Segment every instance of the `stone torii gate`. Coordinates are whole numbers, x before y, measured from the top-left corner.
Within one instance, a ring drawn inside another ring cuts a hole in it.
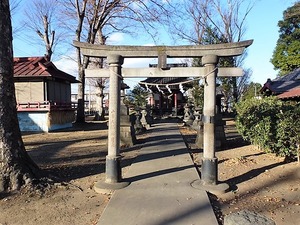
[[[108,59],[109,69],[85,69],[86,77],[110,77],[109,100],[110,105],[109,110],[108,152],[106,159],[106,178],[105,182],[96,182],[95,189],[102,190],[108,189],[112,190],[122,188],[130,184],[122,180],[120,161],[121,163],[120,150],[120,89],[121,79],[127,77],[205,77],[204,98],[203,120],[204,126],[204,142],[201,172],[201,180],[191,185],[196,186],[199,184],[207,189],[218,189],[218,171],[217,167],[218,161],[215,155],[215,127],[214,123],[216,111],[216,76],[224,76],[228,77],[235,76],[242,76],[243,72],[241,68],[217,68],[218,61],[219,57],[227,57],[238,56],[242,54],[246,48],[252,44],[253,40],[249,40],[241,42],[209,45],[177,46],[119,46],[97,45],[73,41],[75,47],[80,48],[81,52],[84,56],[104,58]],[[158,68],[122,68],[124,58],[158,58]],[[167,68],[167,58],[202,58],[202,64],[204,67]],[[226,189],[226,186],[219,189]]]

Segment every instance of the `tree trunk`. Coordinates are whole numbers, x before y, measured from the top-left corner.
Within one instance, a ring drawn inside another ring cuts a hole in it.
[[[9,5],[9,0],[2,0],[0,3],[0,68],[0,146],[0,192],[20,189],[20,187],[26,184],[30,184],[35,175],[39,170],[37,166],[28,155],[25,149],[22,139],[17,116],[15,90],[13,78],[13,64],[12,41],[12,32]]]
[[[80,82],[78,85],[78,101],[76,119],[76,123],[81,123],[85,122],[85,101],[84,97],[85,91],[85,83],[84,64],[83,66],[85,57],[83,57],[83,63],[82,61],[81,52],[79,48],[78,47],[76,52],[77,54],[78,75],[78,77]],[[83,1],[82,8],[82,12],[80,9],[79,2],[80,1],[76,0],[76,6],[78,21],[78,23],[76,31],[76,39],[77,41],[81,41],[81,35],[83,23],[84,20],[86,7],[87,1]]]
[[[81,51],[77,50],[78,57],[78,61],[79,75],[79,79],[80,83],[78,85],[78,101],[76,119],[76,123],[84,123],[85,121],[85,83],[85,79],[84,68],[83,64],[81,64],[80,56],[80,52]]]
[[[78,87],[78,101],[77,110],[76,119],[76,123],[84,123],[85,121],[85,108],[84,93],[84,89],[82,84],[79,84]]]

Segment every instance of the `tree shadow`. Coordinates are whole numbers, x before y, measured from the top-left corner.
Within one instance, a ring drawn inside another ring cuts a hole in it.
[[[70,128],[63,129],[58,131],[54,131],[44,134],[32,133],[37,135],[36,138],[32,137],[28,137],[24,142],[27,152],[34,162],[42,169],[38,175],[53,178],[58,181],[66,181],[99,173],[103,173],[107,146],[103,144],[103,141],[107,139],[107,135],[102,132],[98,134],[94,132],[105,130],[105,123],[87,122],[87,123],[77,124]],[[91,135],[84,136],[76,135],[76,131],[93,132]],[[100,146],[96,146],[98,142],[101,143]],[[27,134],[21,134],[26,136]]]
[[[300,173],[297,173],[300,168],[296,167],[287,173],[283,176],[279,176],[277,179],[268,181],[268,182],[254,187],[250,186],[248,189],[241,192],[238,190],[236,190],[238,194],[234,195],[233,197],[226,200],[220,202],[220,200],[217,196],[210,194],[209,196],[216,214],[220,216],[217,218],[223,219],[222,209],[222,205],[231,204],[232,201],[236,202],[240,200],[245,202],[252,201],[255,197],[257,193],[263,190],[272,190],[270,189],[276,190],[276,186],[280,187],[282,184],[287,183],[291,180],[299,180],[300,176]],[[245,205],[245,209],[252,211],[261,212],[261,213],[268,212],[272,212],[279,208],[283,205],[288,205],[292,204],[296,205],[299,204],[298,199],[298,192],[288,192],[292,196],[290,199],[294,198],[294,201],[288,201],[283,198],[279,200],[274,196],[275,200],[273,201],[268,201],[267,203],[257,204],[253,204]],[[283,162],[278,163],[265,167],[259,169],[261,170],[271,168],[271,169],[282,164],[287,164]],[[238,178],[248,173],[242,175],[236,177]],[[232,208],[235,206],[233,204]]]
[[[59,158],[55,157],[58,153],[62,151],[70,145],[84,141],[99,141],[103,139],[105,139],[105,137],[101,137],[99,138],[78,139],[74,140],[66,141],[53,142],[55,141],[45,142],[46,141],[30,142],[26,143],[25,147],[31,145],[29,146],[34,146],[29,150],[27,151],[30,157],[38,164],[54,163],[54,165]],[[71,150],[68,151],[71,152]]]
[[[77,179],[83,178],[89,176],[100,174],[105,172],[105,169],[107,152],[99,151],[88,154],[72,155],[65,157],[61,157],[54,160],[53,159],[45,163],[38,163],[43,173],[50,175],[50,177],[54,177],[57,181],[64,182],[68,182],[72,180]],[[136,154],[121,160],[121,167],[123,168],[131,165],[133,161],[136,157]]]
[[[247,158],[256,156],[268,154],[264,152],[258,152],[260,153],[251,154],[242,156],[243,159],[246,159]],[[229,158],[225,158],[218,161],[219,165],[220,164],[225,162],[231,159]]]
[[[173,173],[180,171],[186,170],[187,169],[194,168],[194,165],[190,165],[186,166],[173,168],[170,168],[162,170],[152,172],[148,173],[142,174],[135,176],[127,178],[126,177],[126,181],[132,182],[136,182],[137,181],[146,179],[163,175]]]
[[[66,137],[63,141],[58,140],[57,142],[52,140],[48,142],[44,139],[27,142],[33,148],[27,152],[42,170],[43,173],[50,174],[50,176],[58,178],[59,181],[67,182],[73,179],[77,179],[106,172],[105,171],[105,166],[107,151],[107,146],[100,146],[86,147],[89,149],[80,151],[81,146],[68,147],[74,144],[84,141],[90,141],[95,142],[108,138],[104,135],[98,137],[80,138],[80,136],[73,140],[68,140],[67,132],[80,131],[95,131],[105,129],[96,123],[86,123],[82,124],[76,124],[77,127],[75,127],[54,132]],[[164,130],[174,130],[179,128],[167,126],[163,127],[159,127],[155,125],[149,132],[159,132],[160,136],[150,136],[142,134],[140,140],[138,135],[138,143],[131,147],[120,148],[120,152],[123,157],[121,161],[121,167],[123,168],[131,165],[134,159],[138,162],[155,159],[159,157],[167,157],[187,153],[186,149],[175,149],[161,153],[157,152],[151,152],[151,146],[161,146],[158,148],[164,149],[164,145],[175,144],[182,141],[182,138],[180,134],[164,134]],[[144,156],[143,157],[135,158],[139,155],[137,151],[144,151],[140,153]],[[165,124],[165,119],[161,121]],[[167,120],[171,122],[175,120]]]
[[[190,209],[183,210],[175,216],[161,219],[161,221],[152,224],[155,225],[166,225],[177,224],[181,221],[185,221],[185,219],[189,217],[198,216],[199,220],[200,223],[201,219],[201,217],[199,214],[203,215],[202,216],[202,218],[206,215],[208,215],[205,212],[210,210],[211,206],[210,204],[199,202],[194,208]]]
[[[60,129],[58,130],[50,131],[47,133],[61,133],[73,131],[90,131],[101,130],[105,130],[108,128],[107,123],[106,121],[93,121],[91,122],[78,123],[74,123],[73,122],[72,127]],[[37,131],[23,131],[21,132],[22,136],[26,136],[34,134],[38,134],[45,133],[47,132]]]
[[[280,162],[269,165],[259,168],[253,169],[245,173],[235,177],[233,177],[225,181],[224,182],[228,184],[230,187],[232,191],[234,191],[238,189],[237,185],[244,182],[252,179],[258,176],[266,171],[279,166],[280,166],[287,163],[283,161],[281,162]]]
[[[231,149],[243,147],[251,144],[249,142],[244,140],[241,136],[237,134],[238,135],[233,136],[229,138],[226,135],[226,141],[218,151],[222,151]]]
[[[49,135],[55,134],[59,134],[60,140],[55,141],[52,137],[49,141],[43,136],[37,140],[28,139],[28,141],[24,145],[31,148],[27,151],[29,155],[40,168],[41,176],[49,176],[61,182],[69,182],[70,180],[77,179],[93,175],[100,174],[105,172],[105,165],[107,153],[107,142],[104,146],[102,141],[107,139],[107,134],[100,133],[98,136],[93,135],[89,137],[73,136],[69,140],[67,135],[71,132],[80,131],[88,132],[93,131],[103,130],[104,128],[98,124],[93,122],[94,123],[88,123],[76,124],[76,128],[71,128],[49,133]],[[145,137],[141,136],[141,139],[139,139],[138,144],[131,147],[121,147],[120,150],[121,155],[127,156],[121,160],[121,166],[124,167],[129,166],[137,155],[135,154],[130,154],[130,152],[138,151],[144,144]],[[86,141],[88,143],[96,143],[92,146],[87,146],[75,145]],[[97,142],[101,142],[102,144],[97,145]],[[65,136],[62,140],[61,138]]]

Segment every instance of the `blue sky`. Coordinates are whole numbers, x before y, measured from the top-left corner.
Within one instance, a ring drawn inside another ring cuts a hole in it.
[[[248,48],[248,55],[243,66],[246,68],[251,68],[253,72],[251,79],[251,81],[264,84],[268,78],[274,79],[278,71],[274,71],[273,66],[270,62],[279,35],[278,31],[279,29],[277,25],[278,21],[282,19],[284,10],[293,5],[296,0],[258,0],[256,4],[247,17],[246,33],[244,37],[245,40],[253,39],[254,41],[252,45]],[[39,46],[33,46],[27,43],[24,38],[15,38],[13,43],[14,45],[14,54],[16,57],[21,56],[39,56],[44,54],[44,49]],[[143,39],[142,36],[137,39],[119,34],[120,35],[114,35],[110,40],[111,44],[152,45],[154,44],[148,39]],[[60,69],[71,74],[76,75],[76,64],[63,57],[59,59],[54,60],[55,65]],[[132,60],[125,60],[124,67],[147,67],[149,63],[155,63],[155,60],[143,59],[136,59]],[[169,39],[161,38],[161,43],[157,44],[172,45],[172,43]],[[136,81],[127,80],[132,87]]]
[[[256,6],[253,9],[247,19],[247,32],[244,39],[254,39],[253,44],[249,47],[248,51],[248,55],[245,61],[245,67],[253,69],[252,81],[264,84],[268,78],[274,79],[277,75],[277,71],[274,71],[273,66],[270,62],[271,58],[277,42],[279,35],[278,21],[283,19],[283,11],[292,6],[295,0],[262,0],[257,2]]]

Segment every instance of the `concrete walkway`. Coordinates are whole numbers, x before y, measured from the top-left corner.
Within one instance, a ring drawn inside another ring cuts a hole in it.
[[[190,184],[195,180],[199,179],[199,176],[190,157],[176,123],[159,123],[150,128],[148,137],[143,146],[139,155],[130,167],[124,178],[132,183],[127,187],[114,192],[97,225],[199,225],[218,225],[216,218],[206,192],[203,190],[194,189]]]

